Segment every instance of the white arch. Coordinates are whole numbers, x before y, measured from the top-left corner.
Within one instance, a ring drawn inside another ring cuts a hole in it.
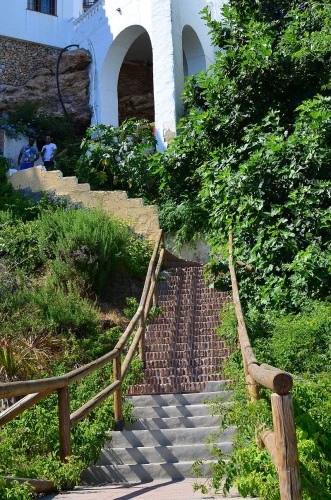
[[[125,57],[130,47],[139,36],[147,31],[142,25],[133,25],[126,28],[117,35],[108,51],[103,64],[101,72],[100,84],[101,102],[101,123],[118,126],[118,94],[117,87],[120,70]]]
[[[206,71],[207,67],[206,60],[202,45],[196,32],[191,26],[185,25],[182,31],[183,61],[184,59],[184,76],[191,76],[201,71]]]

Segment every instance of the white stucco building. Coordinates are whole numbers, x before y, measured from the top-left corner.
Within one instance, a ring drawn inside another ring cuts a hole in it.
[[[157,139],[161,150],[175,132],[177,122],[182,113],[182,103],[181,96],[185,77],[207,69],[214,59],[214,50],[211,46],[207,27],[201,19],[200,11],[207,6],[214,17],[219,16],[222,0],[97,0],[16,0],[11,2],[3,1],[0,7],[0,35],[7,37],[60,48],[75,44],[90,51],[92,58],[90,69],[90,104],[92,111],[92,123],[118,124],[121,119],[130,116],[125,114],[128,107],[125,92],[135,78],[140,79],[140,92],[148,94],[149,102],[140,104],[140,110],[143,116],[144,105],[148,111],[145,116],[155,123]],[[119,115],[119,105],[122,101],[126,107]],[[149,84],[145,77],[147,69],[151,75]],[[122,71],[124,62],[127,66],[127,72]],[[136,96],[134,106],[139,100],[139,96]]]

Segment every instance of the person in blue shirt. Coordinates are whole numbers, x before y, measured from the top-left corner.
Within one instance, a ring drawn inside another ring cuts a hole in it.
[[[28,145],[23,146],[20,151],[18,158],[17,165],[18,163],[18,170],[22,170],[27,169],[33,167],[35,162],[36,162],[40,155],[38,150],[36,146],[34,146],[35,140],[34,136],[30,136]]]

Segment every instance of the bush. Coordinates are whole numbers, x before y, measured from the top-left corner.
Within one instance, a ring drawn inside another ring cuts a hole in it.
[[[330,408],[331,402],[331,376],[327,370],[330,363],[330,303],[309,300],[300,312],[296,314],[269,309],[262,314],[253,306],[248,307],[245,317],[249,335],[258,360],[299,375],[292,392],[294,401],[295,417],[303,492],[303,499],[308,500],[321,500],[331,498],[331,448],[330,444],[331,430]],[[229,461],[220,453],[217,465],[211,475],[211,482],[216,489],[220,486],[223,476],[227,477],[224,484],[225,492],[234,483],[242,496],[257,496],[262,499],[279,500],[278,476],[267,452],[258,448],[255,437],[256,429],[260,425],[272,428],[270,400],[270,391],[262,390],[262,399],[256,402],[247,401],[246,386],[242,379],[243,371],[241,351],[236,349],[224,366],[225,378],[240,380],[234,386],[234,404],[229,406],[217,404],[214,411],[222,417],[222,428],[231,425],[237,426],[237,432],[234,442],[234,452]],[[237,326],[233,307],[223,309],[222,318],[222,325],[217,331],[233,348],[237,337]]]
[[[88,182],[93,189],[107,189],[126,190],[131,197],[144,197],[147,193],[147,199],[152,199],[152,192],[157,193],[153,175],[150,170],[147,156],[156,149],[156,140],[153,135],[151,126],[145,121],[126,120],[118,127],[101,125],[90,127],[82,144],[82,155],[77,163],[75,171],[77,176],[81,182]]]
[[[74,367],[100,357],[114,348],[121,335],[120,326],[103,331],[102,318],[97,303],[98,295],[108,283],[120,273],[140,277],[146,273],[151,251],[149,243],[136,236],[127,226],[102,212],[54,205],[47,198],[36,204],[22,198],[9,187],[7,201],[0,213],[0,374],[2,381],[61,375]],[[112,397],[106,401],[71,431],[73,456],[63,465],[59,458],[57,394],[53,394],[5,426],[1,433],[0,448],[1,461],[0,474],[16,477],[45,478],[52,480],[57,487],[63,488],[78,484],[82,471],[97,459],[108,432],[114,425]],[[75,411],[113,381],[112,363],[70,387],[70,410]],[[0,479],[0,498],[25,500],[34,496],[29,487],[15,484],[6,485]],[[123,392],[141,377],[141,361],[135,358],[125,380]],[[131,404],[124,404],[124,418],[129,421]]]
[[[110,280],[120,272],[127,272],[134,276],[141,276],[147,268],[151,251],[148,243],[136,237],[124,223],[120,222],[101,212],[81,209],[73,209],[53,208],[49,210],[44,210],[36,220],[26,222],[18,221],[12,224],[6,222],[0,226],[1,231],[0,238],[0,255],[6,258],[12,265],[17,266],[30,272],[40,269],[51,259],[53,260],[52,269],[58,276],[64,278],[79,276],[90,283],[96,292],[100,292]]]
[[[314,302],[308,305],[301,312],[296,315],[291,314],[275,317],[272,326],[268,349],[275,365],[287,371],[298,374],[309,373],[313,374],[324,372],[326,367],[330,366],[331,358],[331,304]]]

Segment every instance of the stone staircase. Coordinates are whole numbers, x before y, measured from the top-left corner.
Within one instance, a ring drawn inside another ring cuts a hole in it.
[[[222,304],[230,300],[228,294],[207,288],[204,279],[202,266],[189,264],[184,261],[176,262],[167,262],[166,270],[162,274],[163,280],[158,283],[158,306],[162,307],[163,313],[150,320],[146,335],[146,368],[144,374],[144,379],[141,383],[130,388],[129,394],[154,394],[199,392],[204,389],[207,381],[223,379],[220,371],[222,360],[228,357],[230,352],[214,331],[215,326],[219,324],[219,315]]]
[[[194,460],[205,459],[205,469],[213,463],[213,458],[209,455],[204,443],[211,433],[215,433],[217,442],[224,453],[230,453],[232,448],[231,439],[235,430],[231,427],[220,435],[218,418],[210,415],[208,405],[203,404],[204,400],[220,396],[227,400],[231,395],[226,389],[220,370],[222,361],[229,356],[229,351],[216,335],[214,328],[219,322],[219,314],[222,304],[231,299],[227,294],[206,287],[202,267],[198,264],[180,260],[167,253],[166,269],[161,274],[162,279],[158,284],[158,306],[162,308],[162,313],[151,319],[146,332],[146,360],[143,381],[129,389],[127,397],[134,405],[133,415],[137,420],[120,432],[111,432],[97,464],[86,470],[84,480],[90,484],[119,483],[141,483],[165,479],[173,481],[194,477],[191,470]],[[129,199],[124,191],[91,191],[89,184],[79,184],[75,177],[63,177],[61,171],[43,172],[41,166],[15,173],[8,179],[15,189],[28,190],[33,193],[47,191],[59,196],[64,196],[89,208],[100,208],[129,223],[134,231],[154,241],[159,229],[157,207],[143,205],[142,199]]]
[[[149,482],[164,479],[176,481],[194,477],[191,469],[194,462],[203,458],[205,470],[214,462],[205,446],[205,442],[212,432],[225,455],[231,452],[234,429],[230,428],[219,435],[219,418],[210,414],[210,407],[203,402],[221,396],[226,404],[231,395],[226,389],[224,381],[219,373],[222,361],[229,353],[215,333],[214,328],[219,322],[221,304],[229,300],[227,294],[210,289],[206,287],[201,266],[183,261],[172,262],[168,259],[166,268],[158,285],[158,305],[163,308],[163,313],[151,319],[146,332],[146,365],[143,382],[130,388],[127,398],[134,404],[133,415],[137,420],[132,424],[127,424],[123,432],[110,432],[110,439],[105,445],[97,464],[86,471],[84,479],[88,484]]]
[[[153,243],[159,231],[158,212],[157,206],[144,206],[142,199],[134,198],[130,199],[125,191],[91,191],[89,183],[78,183],[77,177],[63,177],[62,171],[43,171],[41,166],[37,166],[32,168],[17,172],[7,178],[16,190],[27,190],[32,193],[50,192],[56,196],[61,196],[68,197],[71,202],[79,203],[88,208],[92,208],[101,209],[124,221],[132,227],[137,234],[141,234]]]
[[[209,411],[209,405],[202,403],[207,399],[213,399],[217,396],[222,396],[226,401],[231,395],[230,391],[219,390],[220,382],[207,382],[206,392],[183,394],[145,395],[129,397],[134,406],[133,415],[137,420],[132,424],[127,425],[125,430],[121,432],[109,432],[111,440],[106,442],[97,464],[90,467],[85,473],[83,480],[89,484],[149,482],[162,479],[177,481],[194,476],[191,469],[195,460],[205,459],[204,469],[214,462],[204,444],[209,435],[214,432],[217,436],[216,441],[225,454],[230,453],[232,448],[231,440],[234,432],[234,428],[229,428],[219,436],[219,417],[212,416]]]

